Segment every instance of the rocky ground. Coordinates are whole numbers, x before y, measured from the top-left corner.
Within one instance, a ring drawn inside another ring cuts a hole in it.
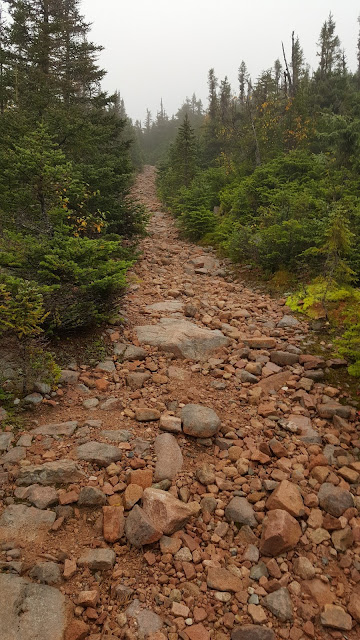
[[[181,241],[171,220],[162,212],[155,195],[153,170],[148,167],[139,179],[136,190],[153,214],[141,258],[131,277],[132,284],[120,311],[105,333],[114,355],[92,368],[71,361],[55,397],[40,385],[27,401],[35,407],[27,413],[27,430],[1,432],[0,600],[1,604],[0,634],[1,640],[98,640],[147,638],[151,640],[297,640],[360,637],[360,444],[356,408],[343,391],[326,383],[327,370],[343,364],[326,355],[321,358],[307,354],[301,346],[310,337],[307,325],[290,316],[283,302],[257,292],[230,277],[211,251]]]

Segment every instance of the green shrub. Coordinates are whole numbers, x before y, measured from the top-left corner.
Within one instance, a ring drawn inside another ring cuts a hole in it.
[[[196,210],[185,212],[180,216],[179,223],[180,227],[188,238],[194,241],[198,241],[202,239],[204,235],[208,234],[216,228],[216,224],[217,222],[215,214],[204,207],[201,207]]]

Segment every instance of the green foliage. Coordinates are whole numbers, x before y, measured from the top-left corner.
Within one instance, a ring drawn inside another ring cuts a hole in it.
[[[47,314],[45,313],[43,296],[40,288],[33,282],[13,277],[0,273],[0,336],[8,332],[12,332],[20,339],[33,337],[37,335],[42,331],[41,326],[45,321]]]
[[[215,214],[204,207],[202,207],[192,211],[186,211],[180,216],[179,221],[180,227],[188,238],[193,241],[199,241],[207,234],[213,231],[216,227],[216,218]]]

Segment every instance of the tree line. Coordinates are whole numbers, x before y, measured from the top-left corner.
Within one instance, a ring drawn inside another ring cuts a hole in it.
[[[180,229],[192,240],[217,246],[220,252],[238,262],[252,265],[276,287],[286,290],[300,288],[289,301],[293,308],[307,313],[314,318],[323,318],[344,329],[344,338],[338,349],[350,359],[352,373],[360,374],[360,299],[358,286],[360,278],[360,193],[359,189],[360,111],[360,35],[357,45],[358,69],[349,70],[346,55],[336,31],[336,23],[331,13],[322,26],[317,44],[318,67],[311,73],[298,37],[292,33],[289,54],[283,42],[280,50],[282,55],[254,81],[250,76],[244,61],[239,65],[238,86],[234,91],[226,77],[220,83],[213,68],[208,75],[208,106],[196,128],[187,112],[166,154],[158,164],[158,189],[164,203],[178,218]]]
[[[0,5],[0,335],[15,335],[21,341],[31,340],[44,331],[51,333],[72,330],[102,320],[110,308],[114,297],[124,288],[126,272],[135,257],[134,241],[143,230],[143,209],[129,197],[134,174],[131,124],[126,116],[124,104],[118,92],[110,95],[102,90],[101,85],[105,72],[97,63],[100,48],[89,40],[90,26],[81,14],[79,0],[1,0]]]

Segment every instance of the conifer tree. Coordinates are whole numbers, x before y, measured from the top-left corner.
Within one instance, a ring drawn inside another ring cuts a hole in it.
[[[341,62],[340,39],[335,33],[336,25],[331,13],[330,12],[328,19],[323,23],[318,44],[319,48],[318,56],[320,57],[319,69],[320,77],[324,78],[332,74],[339,66]]]
[[[179,183],[183,186],[188,186],[196,173],[196,140],[194,131],[191,126],[188,114],[186,114],[183,123],[179,128],[172,151],[172,159],[171,163],[173,167],[178,175]]]

